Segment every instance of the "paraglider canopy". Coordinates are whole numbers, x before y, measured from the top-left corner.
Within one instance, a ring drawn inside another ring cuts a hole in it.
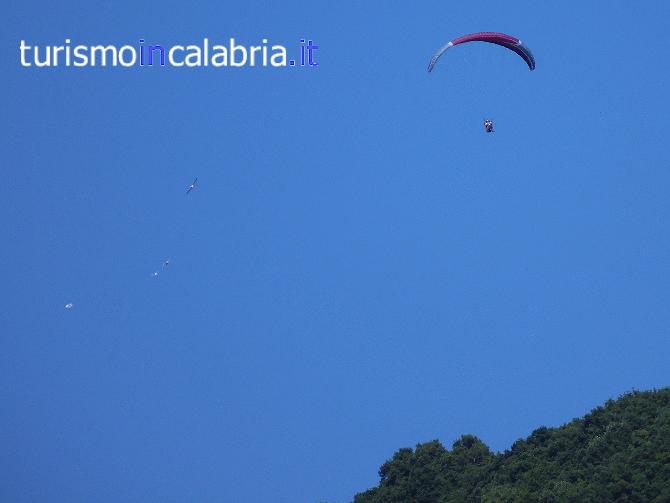
[[[428,72],[432,71],[439,58],[450,48],[463,43],[479,41],[499,45],[513,51],[521,57],[526,63],[531,71],[535,69],[535,60],[533,55],[529,48],[524,45],[518,38],[506,34],[495,32],[479,32],[462,36],[451,41],[446,44],[439,49],[432,58],[428,67]]]

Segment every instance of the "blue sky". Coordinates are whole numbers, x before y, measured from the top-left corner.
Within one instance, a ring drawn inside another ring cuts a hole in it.
[[[344,502],[377,482],[377,468],[399,448],[439,437],[448,447],[462,433],[475,433],[497,451],[541,425],[556,426],[625,391],[668,386],[670,265],[670,180],[666,127],[670,4],[663,2],[583,2],[577,9],[543,2],[416,2],[304,2],[132,2],[13,3],[2,8],[2,162],[0,267],[3,273],[0,435],[2,442],[0,497],[9,502]],[[130,44],[142,38],[167,45],[233,37],[250,45],[265,37],[288,46],[307,36],[321,46],[317,69],[29,69],[20,67],[18,43],[58,44],[68,37],[80,43]],[[451,50],[430,75],[425,70],[431,55],[443,42],[467,32],[497,30],[520,37],[534,51],[538,69],[531,73],[517,55],[486,43]],[[149,276],[168,256],[173,262],[157,282]],[[481,122],[486,116],[496,120],[496,134],[485,135]],[[184,190],[196,175],[201,185],[187,198]]]

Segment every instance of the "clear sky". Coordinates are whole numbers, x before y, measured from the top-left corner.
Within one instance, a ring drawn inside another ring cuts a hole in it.
[[[378,481],[377,468],[399,448],[438,438],[449,446],[462,433],[474,433],[497,451],[541,425],[557,426],[626,391],[670,385],[670,273],[668,111],[669,2],[537,2],[313,2],[133,2],[12,2],[3,6],[1,41],[1,269],[0,434],[0,499],[13,502],[312,503],[321,500],[343,503]],[[98,43],[123,45],[143,38],[161,44],[200,43],[203,37],[254,44],[263,38],[292,47],[304,36],[319,44],[318,69],[22,68],[18,44]],[[534,52],[538,68],[532,73],[514,53],[485,43],[454,48],[429,75],[425,66],[438,46],[466,32],[497,30],[520,37]],[[168,256],[172,262],[157,281],[149,276]],[[482,131],[485,116],[497,121],[494,135]],[[187,197],[184,189],[197,175],[201,184]]]

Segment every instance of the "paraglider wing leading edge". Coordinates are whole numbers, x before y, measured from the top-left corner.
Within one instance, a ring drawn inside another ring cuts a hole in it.
[[[485,42],[499,45],[513,51],[521,57],[526,63],[531,71],[535,69],[535,60],[533,55],[529,48],[523,44],[520,40],[515,37],[501,33],[493,32],[479,32],[457,38],[449,42],[440,48],[431,59],[428,68],[428,72],[432,71],[436,63],[445,52],[452,47],[463,43],[472,42]]]

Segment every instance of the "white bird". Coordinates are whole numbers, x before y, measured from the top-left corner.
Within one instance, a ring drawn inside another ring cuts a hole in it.
[[[187,187],[186,193],[189,194],[195,187],[197,183],[198,179],[197,177],[196,177],[188,188]]]
[[[74,306],[74,304],[72,303],[67,303],[65,306],[65,308],[69,310],[73,308]]]
[[[159,277],[160,272],[158,271],[156,271],[151,274],[151,277],[158,279]]]
[[[169,258],[165,260],[162,267],[164,269],[166,269],[170,263],[170,259]]]

